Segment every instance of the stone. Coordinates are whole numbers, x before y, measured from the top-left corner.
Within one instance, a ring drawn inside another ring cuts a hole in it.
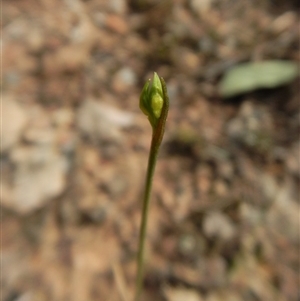
[[[180,70],[186,74],[197,74],[197,73],[200,69],[201,61],[199,56],[192,51],[185,47],[180,47],[182,48],[174,49],[172,53],[173,60],[175,64],[178,68]]]
[[[43,49],[45,46],[45,42],[46,36],[45,36],[40,28],[40,27],[35,26],[37,27],[32,26],[31,30],[27,33],[29,34],[26,42],[28,46],[30,52],[35,53],[40,53]]]
[[[251,148],[256,151],[260,152],[266,152],[272,150],[273,142],[273,138],[272,133],[274,125],[272,116],[268,110],[265,106],[255,104],[250,100],[244,102],[241,107],[237,116],[230,120],[227,124],[227,133],[230,138],[235,141],[243,144]]]
[[[129,88],[135,85],[137,81],[137,77],[135,73],[131,68],[125,67],[121,69],[114,75],[112,82],[112,86],[115,91],[121,93],[126,91],[127,89],[127,92]]]
[[[222,291],[211,292],[207,295],[206,300],[207,301],[239,301],[241,300],[239,294],[234,291],[230,291],[224,290],[225,291],[220,290]]]
[[[126,0],[112,0],[110,1],[109,2],[109,7],[113,13],[114,13],[118,14],[123,15],[127,12],[128,8],[128,5]]]
[[[34,299],[32,292],[27,292],[25,293],[24,293],[15,299],[15,301],[29,301],[34,300],[33,297]]]
[[[79,110],[77,118],[78,125],[81,132],[86,135],[91,139],[101,141],[105,140],[110,141],[120,141],[121,137],[120,129],[125,128],[133,124],[133,117],[130,113],[122,111],[109,105],[92,100],[86,100],[83,104]]]
[[[81,69],[88,62],[89,56],[89,51],[84,48],[79,48],[75,45],[68,45],[63,47],[62,47],[57,51],[52,53],[48,53],[43,56],[43,67],[47,76],[52,76],[58,73],[69,72],[75,72]]]
[[[205,14],[207,14],[208,13],[210,9],[212,4],[212,0],[190,0],[190,3],[191,9],[201,17]]]
[[[290,29],[297,21],[297,16],[295,12],[291,11],[287,11],[275,19],[274,20],[271,25],[271,29],[275,34],[279,34],[285,31]]]
[[[116,33],[120,34],[124,34],[128,33],[129,29],[128,23],[127,23],[125,19],[118,15],[112,14],[108,15],[107,15],[105,19],[105,24],[107,28]]]
[[[8,183],[5,179],[2,179],[2,185],[4,189],[4,192],[2,196],[2,205],[15,211],[20,214],[27,214],[45,205],[48,201],[61,194],[65,188],[66,180],[67,163],[65,159],[51,148],[40,146],[34,146],[30,147],[23,147],[15,148],[10,156],[15,166],[15,170],[12,183]]]
[[[294,175],[300,177],[300,164],[299,160],[300,146],[300,142],[298,141],[293,144],[286,157],[285,160],[286,165],[289,172]]]
[[[211,212],[204,218],[203,225],[204,232],[207,236],[211,238],[220,239],[224,241],[227,241],[231,239],[235,236],[236,231],[234,226],[230,219],[225,215],[221,213],[216,211],[217,212]]]
[[[299,218],[300,206],[298,202],[297,203],[298,196],[295,188],[291,181],[286,180],[278,186],[274,193],[272,200],[272,206],[268,212],[266,217],[267,225],[274,231],[282,235],[295,244],[299,239]]]
[[[74,114],[73,110],[70,109],[72,108],[61,108],[63,109],[56,110],[53,115],[53,123],[58,127],[63,127],[63,128],[72,126],[74,122]]]
[[[168,301],[183,301],[181,300],[190,301],[202,301],[203,299],[199,294],[198,292],[192,289],[180,288],[165,287],[163,291]]]
[[[13,146],[18,142],[21,137],[23,129],[25,128],[28,119],[26,114],[22,107],[18,103],[12,96],[3,94],[2,99],[2,129],[0,134],[1,144],[0,143],[1,152],[9,150]]]

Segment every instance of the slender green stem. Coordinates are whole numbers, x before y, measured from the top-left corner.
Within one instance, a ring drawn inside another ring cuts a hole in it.
[[[149,155],[147,172],[143,204],[141,223],[140,230],[139,242],[138,261],[137,283],[136,284],[136,301],[138,301],[142,290],[142,286],[144,270],[144,249],[146,236],[146,232],[148,216],[148,212],[150,196],[152,187],[153,179],[154,172],[157,160],[158,150],[155,146],[156,141],[152,138],[151,146]]]
[[[155,169],[159,148],[164,134],[165,126],[167,116],[169,107],[169,101],[168,97],[165,83],[162,77],[160,80],[162,87],[162,91],[164,102],[162,109],[161,114],[155,126],[151,126],[153,127],[152,137],[148,162],[147,172],[145,185],[145,189],[143,201],[143,205],[139,241],[139,247],[137,261],[138,268],[136,282],[136,290],[135,301],[139,301],[142,290],[143,279],[144,271],[144,253],[146,234],[148,216],[151,191],[152,187],[153,177]]]

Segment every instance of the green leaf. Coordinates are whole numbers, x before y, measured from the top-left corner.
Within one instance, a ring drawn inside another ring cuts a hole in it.
[[[253,62],[241,64],[227,71],[227,72],[220,83],[219,88],[221,96],[226,97],[230,97],[262,88],[274,88],[289,83],[298,76],[298,66],[295,62],[287,61],[271,60],[273,61]]]

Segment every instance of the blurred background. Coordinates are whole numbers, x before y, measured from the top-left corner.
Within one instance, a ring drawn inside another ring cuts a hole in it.
[[[299,149],[299,5],[298,1],[256,0],[167,0],[163,1],[137,0],[62,0],[3,0],[2,5],[2,44],[1,216],[1,301],[129,301],[134,288],[141,204],[151,133],[150,123],[138,108],[139,97],[143,84],[155,71],[166,80],[171,103],[166,131],[155,173],[148,228],[144,301],[299,301],[299,182],[300,178]]]

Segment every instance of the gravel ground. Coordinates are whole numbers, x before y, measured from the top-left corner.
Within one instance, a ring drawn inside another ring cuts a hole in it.
[[[296,1],[170,0],[57,1],[4,0],[2,6],[2,69],[1,196],[1,301],[130,301],[134,288],[141,203],[151,132],[151,128],[138,106],[139,95],[144,83],[155,71],[166,80],[171,102],[166,131],[155,175],[148,228],[144,301],[299,301],[299,252],[300,248],[299,233],[300,204],[299,199],[300,168],[299,149],[299,84],[296,80],[274,89],[262,89],[230,98],[223,98],[219,92],[219,82],[228,69],[245,61],[284,60],[299,62],[299,5]]]

